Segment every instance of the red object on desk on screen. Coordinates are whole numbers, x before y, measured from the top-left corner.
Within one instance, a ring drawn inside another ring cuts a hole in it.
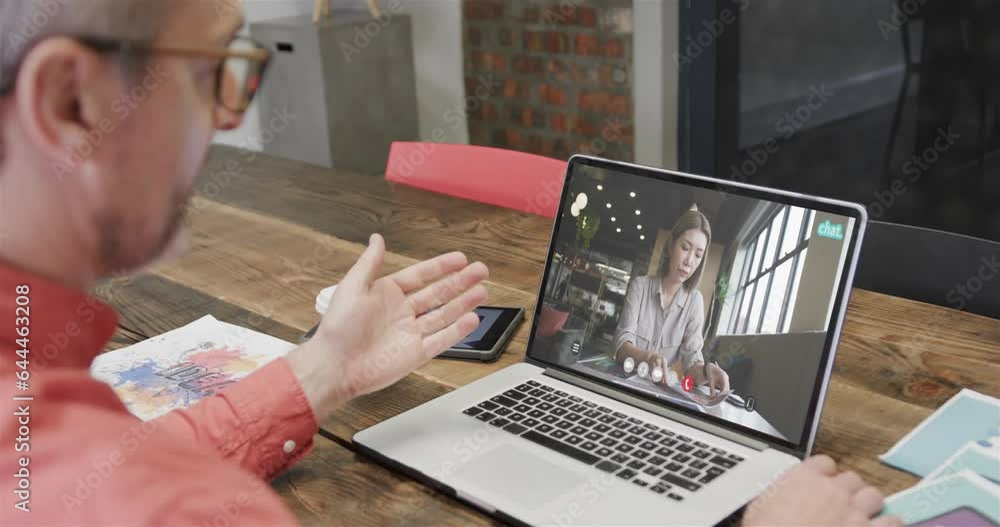
[[[540,336],[550,337],[562,329],[568,319],[569,312],[556,310],[548,306],[542,306],[538,330],[537,331]]]
[[[682,387],[685,392],[690,392],[694,386],[694,382],[692,377],[689,375],[684,377],[682,383]]]

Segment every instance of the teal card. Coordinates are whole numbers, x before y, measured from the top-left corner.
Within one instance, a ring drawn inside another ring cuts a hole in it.
[[[944,462],[940,466],[927,476],[926,480],[933,480],[959,473],[965,470],[970,470],[996,484],[1000,484],[1000,436],[968,444]]]
[[[974,511],[973,517],[982,518],[982,523],[976,521],[975,525],[987,525],[1000,526],[1000,487],[970,471],[963,471],[957,474],[934,480],[925,480],[916,486],[891,496],[886,500],[882,515],[899,516],[905,525],[912,526],[959,511]]]
[[[922,477],[926,476],[967,444],[990,436],[1000,424],[1000,400],[964,388],[879,458],[885,463]]]

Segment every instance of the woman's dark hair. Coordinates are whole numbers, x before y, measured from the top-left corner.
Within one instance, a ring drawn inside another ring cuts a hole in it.
[[[661,279],[670,271],[670,254],[674,245],[687,230],[697,229],[706,236],[706,255],[711,243],[712,236],[710,223],[705,215],[699,211],[697,205],[693,205],[690,209],[679,216],[671,228],[663,250],[658,274]],[[684,288],[688,291],[692,290],[699,285],[704,269],[706,259],[704,255],[697,268],[683,284]]]

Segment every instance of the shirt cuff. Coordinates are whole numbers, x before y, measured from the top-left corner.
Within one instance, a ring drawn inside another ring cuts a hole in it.
[[[627,342],[631,342],[634,344],[636,340],[634,333],[630,332],[623,332],[616,337],[615,341],[615,345],[613,357],[617,358],[617,355],[623,344]]]
[[[253,453],[245,466],[264,479],[270,480],[304,457],[312,450],[313,438],[318,430],[318,423],[299,381],[284,358],[279,358],[266,365],[241,381],[224,390],[223,395],[230,400],[248,436]]]

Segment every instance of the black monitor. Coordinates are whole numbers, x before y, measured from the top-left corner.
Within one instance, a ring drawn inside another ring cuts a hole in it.
[[[932,229],[1000,242],[1000,83],[1000,4],[994,1],[908,0],[821,2],[748,2],[744,0],[708,0],[704,2],[681,2],[681,31],[678,45],[682,53],[689,42],[712,42],[697,59],[680,64],[680,170],[861,203],[866,206],[871,220]],[[719,35],[699,39],[720,20],[725,22]]]

